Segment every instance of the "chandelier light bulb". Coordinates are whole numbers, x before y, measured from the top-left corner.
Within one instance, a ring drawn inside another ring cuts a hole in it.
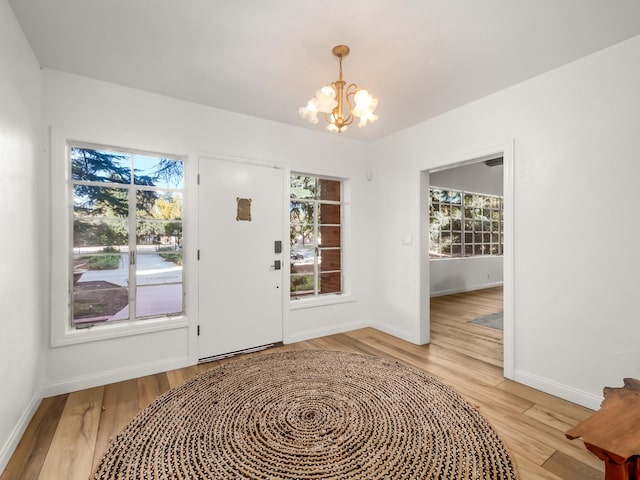
[[[299,112],[300,116],[308,121],[313,124],[317,124],[319,121],[317,116],[318,112],[318,109],[312,98],[308,102],[306,107],[300,107]]]
[[[324,113],[328,130],[339,133],[346,130],[356,117],[360,119],[357,126],[362,127],[376,120],[378,116],[373,113],[377,106],[379,100],[373,97],[367,90],[360,88],[355,84],[350,84],[345,88],[346,83],[343,79],[342,70],[342,59],[349,54],[349,47],[342,45],[338,45],[331,50],[339,60],[339,76],[338,80],[319,89],[305,107],[298,109],[301,117],[314,124],[318,123],[318,113]]]

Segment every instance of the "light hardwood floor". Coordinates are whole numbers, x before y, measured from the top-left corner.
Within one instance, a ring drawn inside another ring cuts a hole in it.
[[[499,330],[468,324],[468,320],[499,311],[502,307],[502,289],[496,288],[435,298],[431,300],[432,340],[431,345],[417,346],[370,328],[279,347],[280,350],[303,349],[323,349],[361,352],[400,361],[425,371],[457,390],[490,421],[512,453],[522,480],[537,479],[601,480],[605,477],[602,463],[585,449],[581,441],[568,441],[562,432],[594,412],[503,378],[502,373],[502,336]],[[200,372],[230,360],[222,360],[44,399],[0,480],[29,480],[88,479],[111,439],[141,410],[161,394]]]

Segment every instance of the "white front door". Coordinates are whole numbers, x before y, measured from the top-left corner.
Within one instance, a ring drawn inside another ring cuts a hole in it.
[[[283,231],[285,170],[274,167],[201,157],[199,161],[199,260],[198,264],[199,286],[199,320],[198,355],[200,359],[282,341],[283,276],[285,264],[282,253],[277,252],[279,242],[281,252],[284,244]]]

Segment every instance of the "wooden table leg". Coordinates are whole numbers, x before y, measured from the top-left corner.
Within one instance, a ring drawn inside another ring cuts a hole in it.
[[[611,461],[605,461],[605,480],[640,480],[640,457],[633,457],[623,464],[618,464]]]

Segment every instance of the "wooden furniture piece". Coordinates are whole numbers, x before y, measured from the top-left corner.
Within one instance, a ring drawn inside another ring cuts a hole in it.
[[[604,387],[604,393],[605,397],[598,412],[569,430],[564,434],[571,440],[582,436],[586,448],[605,462],[605,480],[629,480],[640,479],[640,380],[624,378],[624,387],[620,388]]]

